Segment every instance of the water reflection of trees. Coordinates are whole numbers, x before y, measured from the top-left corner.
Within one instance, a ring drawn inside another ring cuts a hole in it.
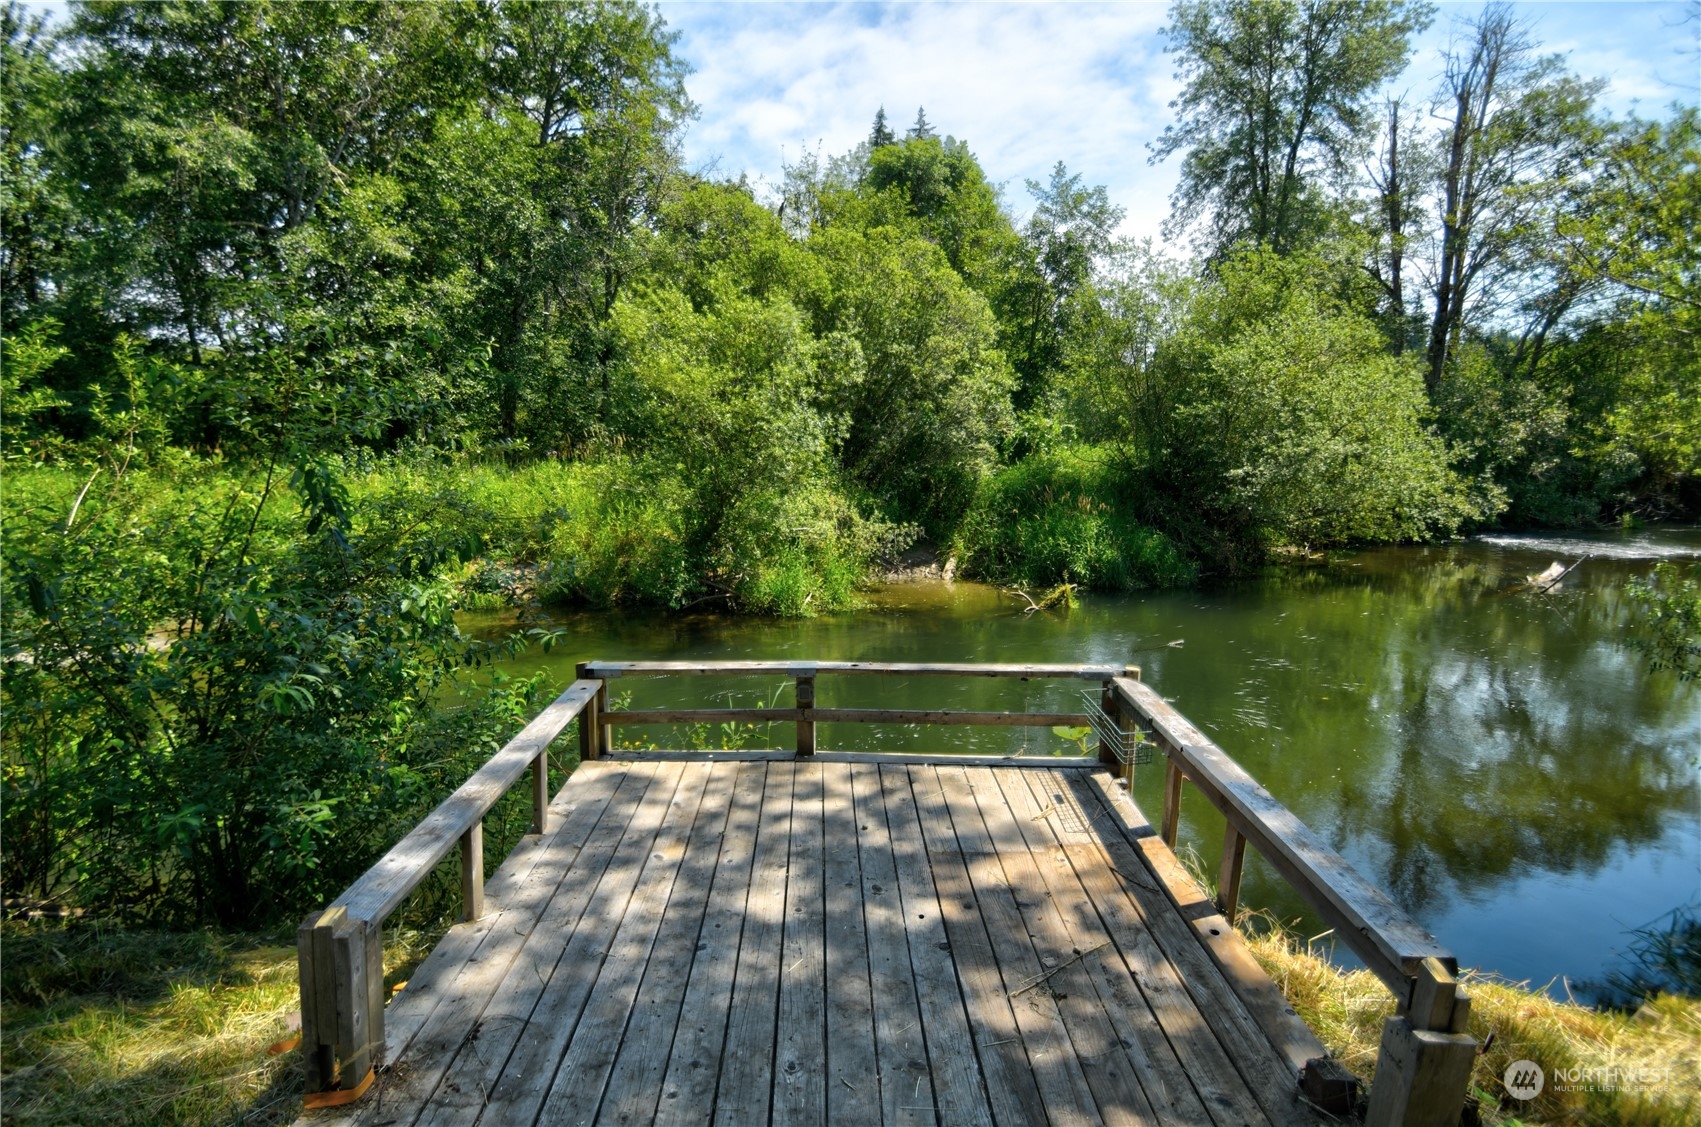
[[[1470,894],[1527,869],[1591,873],[1622,849],[1658,841],[1675,816],[1689,816],[1698,800],[1693,757],[1701,730],[1693,693],[1648,672],[1621,644],[1627,617],[1620,576],[1599,568],[1593,582],[1548,599],[1505,591],[1504,567],[1442,558],[1400,570],[1372,570],[1354,582],[1289,606],[1286,629],[1319,638],[1304,669],[1280,685],[1280,670],[1266,672],[1277,712],[1290,724],[1285,752],[1260,756],[1250,769],[1338,843],[1371,860],[1375,878],[1410,908],[1431,916],[1452,889]],[[1297,699],[1330,683],[1355,686],[1364,708],[1315,714]],[[1348,755],[1352,769],[1323,771]]]
[[[1506,591],[1522,575],[1539,571],[1547,559],[1472,548],[1416,548],[1363,553],[1348,563],[1226,589],[1090,599],[1075,613],[1020,615],[994,592],[959,586],[955,595],[894,612],[872,612],[793,622],[718,617],[591,616],[573,626],[572,641],[551,655],[561,676],[580,658],[752,657],[892,661],[1140,662],[1153,682],[1312,826],[1420,915],[1435,919],[1453,896],[1479,894],[1524,871],[1595,871],[1622,849],[1654,842],[1701,800],[1689,760],[1701,744],[1701,692],[1645,671],[1643,659],[1625,645],[1624,581],[1652,564],[1591,560],[1550,600]],[[1068,710],[1077,705],[1079,684],[842,677],[820,684],[822,703],[855,706]],[[1024,737],[1064,749],[1046,730],[838,728],[822,745],[1014,750]],[[770,694],[779,683],[679,678],[625,683],[639,708],[700,701],[724,693]],[[1221,829],[1189,803],[1209,853]],[[1161,773],[1148,771],[1141,786],[1150,790]]]

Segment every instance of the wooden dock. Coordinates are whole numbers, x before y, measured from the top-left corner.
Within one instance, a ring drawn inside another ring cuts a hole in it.
[[[1327,1121],[1304,1096],[1342,1101],[1344,1073],[1287,1005],[1226,920],[1234,901],[1211,902],[1130,797],[1117,758],[1005,762],[837,753],[610,753],[607,734],[622,714],[600,710],[601,680],[584,680],[569,692],[476,778],[450,800],[328,911],[309,917],[302,930],[304,1040],[324,1094],[299,1122],[306,1127],[505,1124],[981,1124],[994,1126],[1114,1124],[1284,1125]],[[375,955],[382,919],[457,840],[468,868],[466,913],[387,1007]],[[484,882],[477,820],[531,765],[538,829]],[[1402,1103],[1372,1122],[1444,1123],[1423,1104],[1450,1101],[1455,1123],[1462,1092],[1438,1090],[1436,1061],[1457,1062],[1457,1034],[1450,1055],[1418,1052]],[[583,761],[549,802],[541,750],[566,725],[561,715],[581,716]],[[1402,1019],[1439,1005],[1418,973]],[[1446,956],[1431,944],[1406,962]],[[1400,920],[1377,924],[1398,941]],[[1464,998],[1447,994],[1448,1021]]]

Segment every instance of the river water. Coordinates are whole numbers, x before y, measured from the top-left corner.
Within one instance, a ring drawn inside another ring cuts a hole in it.
[[[1701,687],[1648,671],[1645,656],[1630,646],[1632,609],[1624,585],[1663,558],[1701,557],[1701,530],[1663,529],[1622,533],[1484,537],[1446,546],[1372,549],[1312,568],[1224,588],[1083,599],[1077,609],[1023,613],[1024,602],[981,584],[898,584],[874,594],[869,610],[805,620],[606,613],[560,615],[568,638],[546,658],[533,653],[509,664],[517,674],[545,670],[564,683],[578,660],[749,658],[917,662],[1130,663],[1288,806],[1458,954],[1461,963],[1563,994],[1620,967],[1633,930],[1701,897]],[[818,705],[1079,711],[1080,683],[821,678]],[[1050,730],[820,726],[820,747],[1068,754],[1076,747]],[[778,679],[666,678],[612,682],[631,707],[790,704],[789,682]],[[1313,935],[1323,928],[1275,872],[1250,852],[1242,897]],[[766,731],[619,729],[620,735],[665,746],[789,746],[789,724]],[[1214,873],[1224,827],[1196,792],[1186,798],[1181,837]],[[1588,558],[1549,596],[1514,587],[1557,560],[1567,564]],[[1154,820],[1160,807],[1161,763],[1136,770],[1135,797]],[[467,620],[474,632],[498,633],[509,625],[490,615]]]

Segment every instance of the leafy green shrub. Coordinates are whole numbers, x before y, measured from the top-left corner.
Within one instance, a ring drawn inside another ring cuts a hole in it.
[[[1151,471],[1148,511],[1154,520],[1228,573],[1254,566],[1275,546],[1417,539],[1450,532],[1479,511],[1452,465],[1453,454],[1424,421],[1427,404],[1420,374],[1413,359],[1389,356],[1375,323],[1335,294],[1329,263],[1303,256],[1281,257],[1259,248],[1224,262],[1213,283],[1202,288],[1177,332],[1161,345],[1141,408],[1133,414]]]
[[[817,335],[843,342],[844,361],[821,381],[820,410],[846,423],[835,454],[846,480],[876,497],[889,517],[923,525],[938,539],[949,535],[996,461],[996,449],[1015,427],[1010,397],[1015,377],[997,345],[997,324],[984,299],[963,283],[938,247],[919,236],[884,226],[862,231],[834,225],[810,240],[809,247],[827,267],[831,290],[811,297],[811,310]]]
[[[7,721],[4,761],[4,883],[9,895],[65,898],[90,907],[173,923],[214,920],[229,927],[269,924],[337,892],[491,752],[535,702],[535,683],[472,687],[466,670],[487,651],[458,634],[444,572],[477,548],[470,514],[457,496],[404,479],[353,499],[326,463],[301,465],[292,476],[275,463],[244,470],[186,459],[172,466],[89,477],[44,469],[9,474],[4,542],[4,622],[8,651],[0,681]],[[441,707],[458,690],[463,707]]]
[[[1030,457],[995,474],[979,494],[959,533],[958,546],[966,571],[1003,582],[1031,585],[1074,583],[1098,590],[1118,591],[1191,582],[1196,571],[1165,535],[1141,523],[1134,515],[1128,471],[1108,450],[1092,447],[1067,447]]]
[[[857,590],[866,582],[876,557],[907,545],[914,531],[863,518],[850,502],[825,484],[808,488],[767,491],[747,500],[729,522],[727,547],[713,574],[733,594],[735,603],[747,611],[796,617],[858,606]]]
[[[556,526],[545,550],[545,566],[538,585],[543,601],[606,607],[621,605],[680,606],[696,593],[700,580],[685,544],[684,513],[691,497],[678,479],[649,471],[626,459],[575,465],[560,480],[562,501],[576,517]]]

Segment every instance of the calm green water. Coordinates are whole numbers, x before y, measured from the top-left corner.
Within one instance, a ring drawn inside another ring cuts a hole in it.
[[[884,590],[869,611],[802,621],[590,613],[560,618],[571,640],[551,656],[514,662],[516,673],[545,668],[565,682],[579,659],[791,658],[828,660],[1141,663],[1146,678],[1318,832],[1456,951],[1462,963],[1555,989],[1598,978],[1617,964],[1633,930],[1701,896],[1701,690],[1648,671],[1641,655],[1627,646],[1625,582],[1663,557],[1701,556],[1701,529],[1624,534],[1486,538],[1447,547],[1374,550],[1297,574],[1217,590],[1086,599],[1077,610],[1022,615],[1018,601],[978,584],[907,584]],[[817,684],[820,705],[1077,710],[1080,684],[825,677]],[[1051,731],[821,726],[821,747],[1045,753],[1075,750]],[[778,679],[671,678],[614,682],[633,706],[790,703],[789,684]],[[1279,877],[1250,856],[1243,901],[1322,931]],[[1215,870],[1223,823],[1196,793],[1186,801],[1182,835]],[[1591,557],[1550,597],[1507,589],[1525,576],[1586,553]],[[1161,767],[1138,771],[1135,795],[1151,817],[1160,807]],[[749,734],[749,746],[788,746],[790,726]],[[659,746],[686,746],[687,733],[647,729]],[[467,625],[495,633],[504,624],[485,617]]]

